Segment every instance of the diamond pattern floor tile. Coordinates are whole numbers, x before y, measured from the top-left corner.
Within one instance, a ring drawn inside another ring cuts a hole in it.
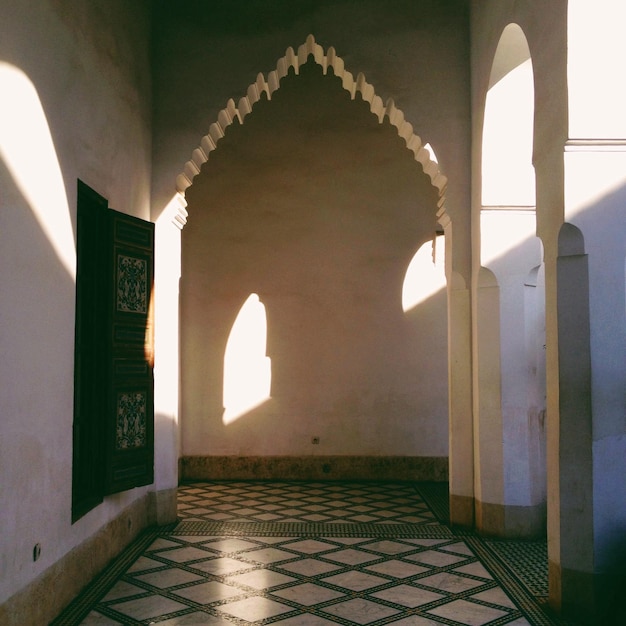
[[[359,624],[368,624],[398,613],[398,610],[368,600],[360,599],[354,599],[346,602],[334,605],[325,609],[323,611]]]
[[[112,605],[112,608],[123,616],[129,617],[138,620],[142,620],[155,617],[160,615],[167,614],[186,608],[186,605],[172,600],[166,597],[158,595],[156,595]]]
[[[229,577],[227,581],[259,590],[263,590],[282,585],[297,580],[294,578],[271,570],[263,569],[257,569],[238,575]]]
[[[191,600],[200,604],[209,604],[218,600],[223,600],[235,596],[240,595],[240,591],[237,589],[216,581],[211,581],[195,585],[174,591],[172,592],[176,595],[186,599]]]
[[[360,571],[350,571],[324,578],[322,582],[353,591],[362,591],[373,587],[377,587],[387,582],[387,579]]]
[[[220,611],[249,622],[254,622],[278,615],[282,613],[290,612],[292,610],[290,607],[267,598],[259,596],[253,596],[243,600],[230,604],[222,605],[217,609]]]
[[[157,623],[164,626],[261,626],[273,624],[284,626],[440,626],[444,624],[459,626],[554,626],[520,576],[510,574],[521,548],[513,542],[499,543],[496,549],[473,535],[456,533],[440,522],[444,507],[439,501],[434,515],[419,488],[409,484],[305,483],[235,481],[228,483],[203,482],[179,487],[179,525],[171,531],[148,534],[132,555],[121,561],[100,586],[84,595],[90,602],[77,600],[52,626],[143,624]],[[528,567],[542,557],[538,548],[525,558]],[[533,578],[536,590],[542,581],[540,576]],[[500,560],[497,551],[512,557]],[[423,493],[440,493],[430,488]]]
[[[344,596],[344,594],[321,586],[310,583],[303,584],[294,586],[280,591],[276,591],[273,595],[296,602],[305,606],[311,606]]]
[[[397,604],[408,607],[413,608],[441,599],[444,595],[407,585],[399,585],[371,594],[371,596]]]
[[[437,608],[429,611],[429,613],[465,624],[469,626],[481,626],[507,614],[505,611],[472,603],[462,599],[453,601]]]

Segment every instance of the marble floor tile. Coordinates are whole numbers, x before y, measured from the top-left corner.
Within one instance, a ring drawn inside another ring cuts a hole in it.
[[[305,606],[310,606],[321,603],[341,597],[346,594],[310,583],[303,584],[294,586],[281,590],[273,592],[273,595],[295,602]]]
[[[474,562],[469,564],[458,567],[453,568],[453,572],[464,574],[468,574],[479,577],[487,579],[492,579],[492,577],[482,564],[478,562]]]
[[[282,563],[279,565],[280,569],[306,576],[313,576],[340,569],[340,566],[311,559],[304,559],[287,563]]]
[[[268,589],[298,580],[294,578],[271,570],[263,569],[256,569],[245,573],[234,576],[228,577],[228,582],[236,583],[242,585],[258,590]]]
[[[369,595],[373,598],[379,598],[397,604],[413,608],[441,599],[444,595],[437,593],[406,585],[398,585]]]
[[[265,564],[272,563],[293,559],[298,556],[293,553],[273,548],[260,548],[262,549],[253,550],[242,553],[240,556],[246,560],[253,561]]]
[[[145,593],[144,589],[130,583],[123,581],[118,581],[108,593],[104,596],[103,601],[107,602]]]
[[[367,600],[359,598],[336,604],[326,608],[322,611],[338,617],[343,618],[355,623],[364,625],[393,615],[400,612],[396,609]]]
[[[117,604],[109,605],[117,612],[129,617],[139,620],[143,620],[178,611],[187,607],[185,604],[177,602],[161,595],[152,595],[139,599],[131,600]]]
[[[502,589],[498,587],[495,587],[473,595],[468,599],[476,599],[480,601],[495,604],[513,609],[515,608],[514,602],[506,595]]]
[[[419,565],[398,560],[391,560],[369,566],[364,568],[372,572],[383,574],[401,579],[415,576],[415,575],[430,571],[430,568]]]
[[[375,552],[379,552],[388,555],[394,555],[409,552],[415,550],[414,546],[387,540],[383,540],[361,545],[361,547]]]
[[[276,616],[280,614],[292,611],[291,607],[261,596],[254,596],[229,604],[222,605],[217,608],[219,611],[250,622],[254,622]]]
[[[284,547],[295,552],[309,554],[314,554],[324,552],[336,548],[336,545],[329,543],[313,539],[307,539],[303,540],[286,543]]]
[[[228,599],[241,594],[239,589],[226,585],[216,581],[210,581],[172,591],[173,594],[200,604],[209,604],[221,600]]]
[[[462,599],[456,600],[436,608],[428,611],[428,613],[458,622],[470,626],[482,626],[499,618],[507,614],[506,611],[490,607],[482,606]]]
[[[345,549],[343,550],[323,555],[325,559],[349,565],[356,565],[378,560],[380,557],[359,550],[351,549]]]
[[[423,552],[405,557],[409,560],[428,565],[439,567],[446,566],[466,560],[465,557],[458,556],[441,552],[432,550]]]
[[[231,621],[228,620],[223,617],[211,615],[203,612],[195,612],[193,613],[168,619],[164,621],[159,621],[157,626],[233,626]]]
[[[441,572],[430,576],[419,579],[419,584],[439,590],[442,590],[451,593],[462,593],[476,587],[482,586],[484,581],[481,582],[449,572]]]
[[[325,583],[354,591],[361,591],[387,583],[387,579],[360,571],[349,571],[322,579]]]
[[[224,575],[231,574],[238,571],[251,569],[253,566],[252,564],[227,557],[220,558],[215,558],[193,563],[190,567],[214,575]]]
[[[444,626],[556,626],[519,577],[506,575],[521,559],[530,568],[544,553],[535,546],[527,553],[523,544],[486,542],[473,535],[458,534],[436,519],[420,489],[408,484],[358,483],[218,482],[204,481],[179,488],[179,523],[173,530],[150,532],[132,559],[121,559],[114,581],[110,575],[99,594],[93,590],[75,601],[75,612],[54,621],[52,626],[115,626],[119,625],[205,626]],[[541,576],[532,575],[533,584],[541,585]],[[501,555],[512,555],[505,568]]]
[[[219,553],[233,553],[258,547],[258,544],[240,539],[234,538],[224,538],[213,541],[209,541],[202,544],[204,548],[208,548]]]
[[[201,576],[179,569],[170,568],[170,569],[161,570],[154,572],[135,576],[135,580],[141,581],[162,589],[169,587],[202,580]]]
[[[170,561],[181,563],[202,559],[205,559],[213,555],[209,552],[195,547],[185,547],[181,548],[173,549],[166,552],[161,552],[155,553],[155,556],[162,557]]]
[[[309,613],[305,613],[275,622],[273,623],[280,626],[336,626],[337,622],[331,621],[317,615],[313,615]]]

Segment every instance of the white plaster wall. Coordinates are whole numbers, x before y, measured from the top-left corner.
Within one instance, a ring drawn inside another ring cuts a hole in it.
[[[3,515],[0,542],[0,602],[4,601],[148,491],[147,487],[112,496],[72,526],[71,505],[74,330],[74,233],[76,218],[76,182],[78,177],[109,200],[111,208],[149,218],[150,148],[150,118],[149,23],[146,3],[111,0],[77,3],[61,0],[3,0],[0,24],[0,73],[2,100],[0,107],[0,296],[0,509]],[[41,558],[33,563],[33,545],[41,543]]]
[[[301,68],[299,76],[287,77],[270,102],[259,103],[241,127],[230,127],[187,193],[191,218],[183,233],[182,310],[183,453],[195,455],[305,455],[309,454],[439,456],[447,455],[446,307],[443,289],[405,315],[402,310],[402,286],[411,258],[424,241],[433,237],[436,227],[437,191],[390,124],[381,125],[363,101],[352,101],[335,76],[323,76],[320,67],[313,63]],[[226,425],[222,418],[222,381],[226,341],[240,307],[251,293],[258,294],[267,311],[268,329],[267,353],[272,363],[271,399]],[[320,437],[320,445],[310,445],[314,436]]]

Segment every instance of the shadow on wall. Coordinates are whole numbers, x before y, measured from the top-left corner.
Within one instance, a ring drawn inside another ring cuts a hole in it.
[[[232,125],[186,194],[191,218],[183,233],[182,317],[184,444],[186,453],[207,454],[301,454],[314,433],[330,443],[329,453],[446,455],[447,451],[447,407],[446,340],[422,323],[404,315],[402,304],[403,281],[411,259],[421,244],[433,238],[436,226],[437,192],[393,127],[380,123],[362,100],[352,101],[338,79],[309,61],[298,76],[288,75],[270,102],[260,101],[242,126]],[[230,331],[249,294],[257,294],[266,311],[267,352],[272,368],[271,399],[254,410],[255,421],[232,422],[228,434],[223,429],[223,360]],[[445,304],[441,311],[441,327],[445,328]],[[268,442],[267,432],[281,431]],[[433,385],[434,371],[440,376]]]

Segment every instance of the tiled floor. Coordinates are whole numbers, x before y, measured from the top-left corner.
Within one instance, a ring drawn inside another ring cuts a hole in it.
[[[172,529],[145,533],[55,621],[53,626],[138,624],[235,626],[275,624],[282,626],[384,625],[403,626],[537,626],[556,624],[541,609],[547,586],[545,546],[540,543],[520,543],[484,541],[469,533],[455,533],[440,521],[445,515],[445,496],[436,485],[341,483],[230,482],[226,483],[195,483],[179,488],[179,523]]]

